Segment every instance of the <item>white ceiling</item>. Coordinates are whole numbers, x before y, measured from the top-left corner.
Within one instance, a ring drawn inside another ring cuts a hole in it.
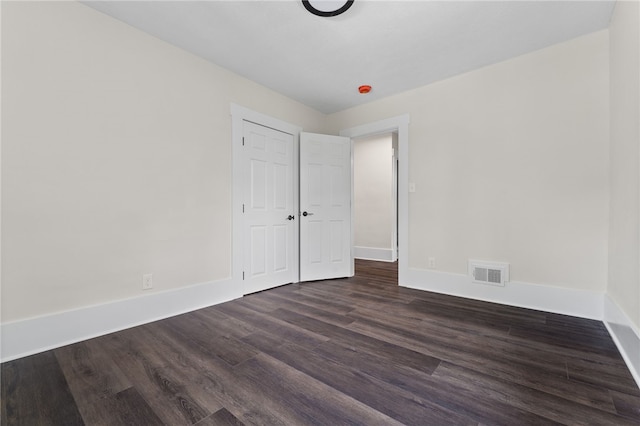
[[[310,15],[299,0],[280,1],[109,1],[84,3],[113,17],[305,104],[324,113],[331,113],[421,86],[608,27],[615,1],[383,1],[357,0],[345,14],[330,19]],[[374,89],[367,95],[359,95],[357,87],[369,83]]]

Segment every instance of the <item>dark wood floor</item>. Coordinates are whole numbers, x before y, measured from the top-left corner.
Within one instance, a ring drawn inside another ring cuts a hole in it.
[[[355,278],[289,285],[216,306],[2,364],[2,425],[157,425],[289,425],[396,424],[419,425],[509,425],[580,424],[611,425],[640,424],[640,392],[606,330],[600,322],[468,300],[398,287],[396,264],[358,261]]]

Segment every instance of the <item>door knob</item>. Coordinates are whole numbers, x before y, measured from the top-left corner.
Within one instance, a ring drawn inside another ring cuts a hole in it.
[[[301,214],[306,217],[306,216],[310,216],[314,214],[313,213],[309,213],[305,211]]]
[[[295,218],[295,216],[291,215],[290,214],[287,218],[287,220],[294,220]]]

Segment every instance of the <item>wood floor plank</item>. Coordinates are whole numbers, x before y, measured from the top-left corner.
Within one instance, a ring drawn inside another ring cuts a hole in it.
[[[184,333],[189,335],[194,342],[201,346],[211,354],[215,355],[226,361],[231,365],[236,365],[256,355],[256,351],[251,348],[232,336],[227,335],[220,333],[216,323],[209,321],[205,318],[192,314],[186,314],[180,316],[171,318],[165,321],[166,326],[174,330],[178,333]]]
[[[579,383],[569,379],[564,368],[539,365],[534,351],[521,359],[503,359],[500,351],[484,350],[479,346],[474,348],[467,345],[461,346],[450,341],[422,337],[416,338],[410,336],[406,330],[402,335],[381,327],[367,325],[360,322],[354,322],[349,328],[422,353],[471,369],[482,371],[489,371],[497,377],[537,389],[542,389],[561,397],[567,397],[578,402],[596,406],[606,411],[613,411],[614,407],[607,388],[584,383]]]
[[[53,351],[57,359],[69,385],[74,394],[93,395],[98,398],[109,396],[132,387],[131,383],[114,362],[112,358],[106,355],[98,342],[92,339],[72,345],[64,346]]]
[[[417,370],[429,373],[439,364],[440,359],[400,346],[330,324],[283,309],[279,309],[272,314],[276,317],[332,339],[338,339],[353,345],[367,348],[373,352],[392,357]]]
[[[640,398],[640,390],[634,381],[633,377],[627,369],[604,364],[593,360],[579,360],[573,359],[568,365],[568,374],[569,378],[577,382],[587,383],[635,396]]]
[[[104,423],[113,413],[114,407],[122,404],[115,404],[118,400],[115,395],[133,386],[131,382],[118,367],[110,356],[106,355],[103,348],[94,339],[56,349],[54,352],[74,396],[79,411],[87,424],[93,424]],[[108,400],[114,404],[104,404]]]
[[[23,358],[3,364],[1,374],[2,382],[1,389],[2,405],[1,424],[6,425],[85,425],[62,371],[55,356],[51,350],[42,353]]]
[[[327,338],[319,334],[281,320],[276,317],[266,315],[236,303],[231,302],[216,306],[216,309],[249,323],[257,328],[280,336],[289,341],[294,342],[298,345],[303,346],[313,347],[327,340]]]
[[[325,290],[340,292],[348,295],[354,298],[361,298],[376,303],[383,303],[391,301],[395,302],[406,303],[412,301],[414,297],[405,293],[398,287],[391,287],[383,280],[362,279],[357,276],[347,281],[334,281],[327,283],[323,286]]]
[[[347,285],[319,287],[313,283],[303,283],[297,293],[310,297],[315,297],[321,300],[330,300],[341,305],[349,306],[351,310],[358,307],[373,307],[378,310],[383,307],[390,310],[403,309],[408,301],[391,299],[385,302],[385,297],[377,297],[371,294],[356,292],[360,288]],[[375,290],[370,287],[371,292]]]
[[[454,309],[445,305],[416,299],[408,304],[410,308],[427,316],[447,320],[454,320],[473,325],[494,327],[503,326],[509,324],[504,316],[498,315],[491,312],[484,312],[473,309],[468,309],[462,308]],[[518,323],[526,323],[529,319],[521,319]],[[514,327],[511,323],[509,327]]]
[[[354,306],[345,301],[346,302],[339,302],[336,297],[331,297],[331,294],[321,293],[320,295],[313,293],[309,294],[305,292],[305,289],[309,287],[302,284],[292,284],[294,285],[285,286],[271,290],[270,293],[301,303],[341,315],[346,314],[354,310]]]
[[[478,423],[471,419],[421,399],[413,394],[390,391],[394,386],[361,371],[360,366],[354,367],[324,357],[304,348],[297,348],[294,344],[286,343],[282,344],[274,338],[262,334],[246,337],[245,340],[251,342],[262,351],[274,358],[364,404],[404,424],[470,425]]]
[[[283,303],[286,303],[287,309],[297,313],[303,314],[322,321],[328,322],[335,325],[342,326],[352,323],[354,320],[351,316],[336,314],[336,313],[321,309],[303,303],[299,303],[292,299],[280,296],[281,295],[268,293],[260,294],[259,302],[269,307],[270,311],[273,311],[282,307]],[[253,300],[249,302],[255,303]]]
[[[196,426],[244,426],[244,424],[236,417],[225,408],[222,408],[196,424]]]
[[[547,343],[557,347],[563,347],[569,349],[573,349],[582,352],[588,352],[610,356],[617,356],[618,351],[615,345],[611,339],[603,339],[597,336],[581,335],[570,333],[561,332],[550,327],[538,326],[539,327],[521,326],[513,326],[510,331],[510,335],[542,343]]]
[[[625,418],[640,424],[640,396],[636,396],[618,392],[614,391],[611,391],[611,395],[616,408],[617,413]]]
[[[316,379],[297,368],[289,368],[290,364],[275,360],[273,357],[262,354],[236,367],[237,372],[250,380],[255,389],[259,390],[277,403],[281,410],[289,412],[292,416],[288,424],[297,424],[334,425],[341,424],[357,424],[368,425],[399,424],[373,407],[362,403],[336,388]],[[332,408],[327,410],[327,405]]]
[[[481,301],[465,298],[436,293],[422,292],[419,294],[413,294],[416,305],[431,306],[441,308],[447,308],[445,312],[449,312],[457,315],[463,317],[467,314],[472,314],[492,317],[502,322],[529,324],[546,324],[548,313],[540,311]]]
[[[262,372],[261,368],[251,369],[246,365],[254,366],[257,364],[252,360],[245,361],[230,370],[228,366],[223,365],[219,359],[201,351],[201,345],[194,350],[194,345],[187,335],[170,330],[169,334],[176,339],[177,345],[187,349],[188,359],[206,378],[205,386],[216,391],[224,401],[225,406],[232,407],[236,413],[236,417],[244,423],[257,425],[274,424],[288,425],[293,424],[314,424],[303,422],[308,421],[309,414],[294,405],[283,404],[283,390],[279,391],[273,386],[264,386],[274,380],[279,384],[286,375],[295,372],[277,372],[278,368],[271,368]],[[298,376],[296,381],[303,383],[291,386],[301,386],[308,391],[318,384],[311,386],[304,377]],[[332,401],[332,410],[336,399],[335,395],[317,394],[316,399]],[[287,395],[287,401],[294,401],[299,397],[294,395]],[[353,401],[347,397],[349,403],[344,405],[353,408]],[[386,420],[379,424],[383,424],[391,420],[383,416]],[[276,344],[281,344],[284,340],[278,339]],[[380,413],[375,413],[374,417],[379,417]],[[322,418],[317,412],[315,417]]]
[[[135,426],[139,425],[152,426],[163,426],[164,424],[159,418],[154,411],[139,393],[132,387],[107,398],[109,403],[105,404],[110,410],[111,415],[98,422],[93,424],[98,424],[118,426],[119,425],[128,425]]]
[[[247,335],[254,333],[257,329],[249,324],[235,318],[215,309],[214,307],[201,309],[191,313],[195,316],[204,319],[214,325],[220,334],[232,336],[237,338],[241,338]]]
[[[523,410],[560,423],[571,417],[573,424],[589,424],[604,425],[613,424],[621,426],[634,424],[628,420],[616,414],[603,411],[584,404],[579,404],[573,401],[561,399],[542,391],[497,378],[489,374],[482,373],[469,369],[457,366],[444,361],[433,374],[436,379],[441,379],[441,382],[453,384],[465,388],[472,394],[483,394],[483,399],[489,404],[493,404],[498,401]]]
[[[104,349],[114,358],[117,365],[135,385],[136,389],[164,422],[176,425],[193,424],[221,408],[221,404],[214,401],[209,402],[196,399],[190,394],[188,386],[181,378],[181,372],[174,367],[170,353],[164,350],[163,342],[150,332],[150,326],[142,326],[105,337],[102,341]]]
[[[183,373],[184,380],[196,389],[200,389],[201,397],[207,400],[214,401],[222,408],[226,408],[245,424],[250,425],[288,425],[277,405],[272,404],[261,394],[256,392],[248,382],[236,374],[233,367],[218,357],[207,352],[187,335],[165,328],[159,327],[155,332],[159,339],[165,343],[162,347],[175,361],[176,368]]]
[[[529,359],[528,353],[516,347],[504,345],[503,350],[496,350],[495,345],[501,342],[488,336],[479,337],[474,336],[467,339],[463,336],[453,335],[445,330],[429,328],[424,323],[417,327],[409,327],[393,320],[384,322],[379,318],[372,317],[376,319],[359,318],[358,321],[348,326],[351,329],[369,329],[369,334],[384,331],[386,336],[390,336],[395,339],[404,338],[403,342],[411,342],[423,346],[427,346],[433,351],[439,350],[446,358],[450,358],[450,354],[467,354],[482,359],[491,355],[492,359],[504,362],[522,362],[564,374],[566,370],[564,359],[556,357],[546,357],[541,362],[537,359]]]

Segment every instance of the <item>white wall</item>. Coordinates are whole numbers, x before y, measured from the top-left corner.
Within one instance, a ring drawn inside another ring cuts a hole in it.
[[[611,302],[605,312],[610,330],[618,342],[622,352],[628,354],[630,367],[636,371],[636,379],[640,385],[640,7],[638,2],[618,1],[610,25],[610,112],[611,116],[610,137],[611,151],[610,155],[611,167],[609,249],[609,268],[607,292]]]
[[[608,292],[640,329],[640,131],[640,23],[638,2],[617,2],[610,28],[611,84],[611,178],[609,258],[609,267]]]
[[[355,140],[354,145],[354,245],[358,248],[376,248],[391,253],[394,228],[393,210],[395,205],[393,198],[393,175],[392,163],[393,159],[392,134],[385,134]]]
[[[2,248],[2,323],[143,295],[140,282],[143,273],[153,273],[154,293],[227,278],[231,275],[231,131],[230,102],[235,103],[300,126],[309,131],[322,131],[324,115],[143,33],[76,2],[2,2]]]
[[[411,117],[409,140],[409,181],[416,183],[416,192],[409,194],[409,264],[410,268],[427,269],[427,257],[435,257],[437,270],[466,275],[467,258],[510,262],[512,280],[604,293],[607,277],[608,171],[608,34],[605,30],[440,82],[328,116],[329,131],[336,131],[406,113]]]

